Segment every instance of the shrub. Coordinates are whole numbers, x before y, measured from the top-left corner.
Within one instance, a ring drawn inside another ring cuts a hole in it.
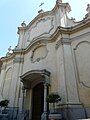
[[[0,102],[1,109],[2,107],[6,108],[8,106],[9,100],[6,99],[1,101]]]
[[[56,93],[52,93],[48,95],[46,99],[48,103],[52,103],[53,105],[53,110],[55,113],[55,103],[56,103],[60,101],[61,101],[61,97]]]

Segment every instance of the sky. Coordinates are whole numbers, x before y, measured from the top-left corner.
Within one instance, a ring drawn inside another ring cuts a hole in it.
[[[16,46],[18,42],[18,39],[17,28],[22,25],[21,24],[24,20],[26,24],[29,24],[32,19],[38,15],[38,11],[41,9],[43,9],[45,12],[48,11],[52,10],[54,8],[56,1],[57,0],[0,0],[0,57],[4,57],[8,51],[9,46],[12,46],[12,50]],[[72,17],[76,19],[76,21],[78,21],[82,20],[85,16],[86,12],[87,4],[90,4],[90,0],[62,0],[63,4],[64,3],[68,2],[70,4],[71,8],[72,11],[69,14],[70,19]],[[40,8],[39,6],[39,5],[44,2],[44,3]]]

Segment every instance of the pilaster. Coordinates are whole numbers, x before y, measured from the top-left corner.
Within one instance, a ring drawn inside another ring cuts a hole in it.
[[[67,103],[79,103],[79,98],[78,94],[76,81],[74,67],[73,59],[71,47],[71,43],[69,38],[66,39],[67,38],[63,39],[65,38],[62,38],[63,45],[63,49],[64,63],[65,73],[65,77],[67,92]]]
[[[3,94],[3,90],[5,79],[5,77],[6,73],[5,75],[6,71],[6,66],[8,65],[4,64],[6,65],[3,65],[1,69],[0,80],[0,93]]]
[[[19,35],[18,44],[17,48],[20,49],[24,49],[25,45],[24,47],[25,41],[24,39],[25,35],[25,31],[26,25],[24,21],[21,25],[21,27],[18,27],[18,33]]]
[[[58,88],[58,92],[60,95],[62,99],[61,98],[62,102],[62,103],[66,103],[67,101],[67,91],[65,77],[65,73],[64,62],[63,49],[63,44],[62,39],[59,38],[59,39],[56,44],[55,49],[56,47],[57,59],[57,76]]]
[[[20,77],[23,69],[22,68],[24,59],[23,61],[23,55],[20,55],[16,56],[13,62],[13,70],[12,79],[10,91],[10,106],[15,106],[13,107],[18,106],[18,98],[19,100],[18,96],[19,98],[21,84],[20,81]]]

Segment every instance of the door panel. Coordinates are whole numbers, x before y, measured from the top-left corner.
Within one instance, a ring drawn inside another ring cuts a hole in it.
[[[44,101],[44,91],[43,84],[41,83],[39,84],[33,88],[33,102],[32,115],[32,120],[41,120],[41,115],[43,111]]]

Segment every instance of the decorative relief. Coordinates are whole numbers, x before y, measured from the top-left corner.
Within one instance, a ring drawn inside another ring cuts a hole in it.
[[[32,51],[31,60],[33,63],[37,61],[38,62],[42,59],[43,59],[47,56],[48,52],[48,51],[45,45],[41,45],[39,46],[33,49],[35,50]]]
[[[90,52],[90,43],[87,41],[83,41],[85,42],[80,42],[76,47],[74,50],[75,57],[76,67],[77,72],[77,76],[79,83],[83,85],[85,87],[86,87],[90,88],[90,54],[89,56]]]
[[[37,22],[36,25],[31,28],[28,32],[28,40],[26,41],[31,41],[33,38],[43,36],[44,34],[47,35],[45,34],[50,34],[50,32],[54,27],[53,22],[53,18],[48,17],[47,19],[42,19]]]

